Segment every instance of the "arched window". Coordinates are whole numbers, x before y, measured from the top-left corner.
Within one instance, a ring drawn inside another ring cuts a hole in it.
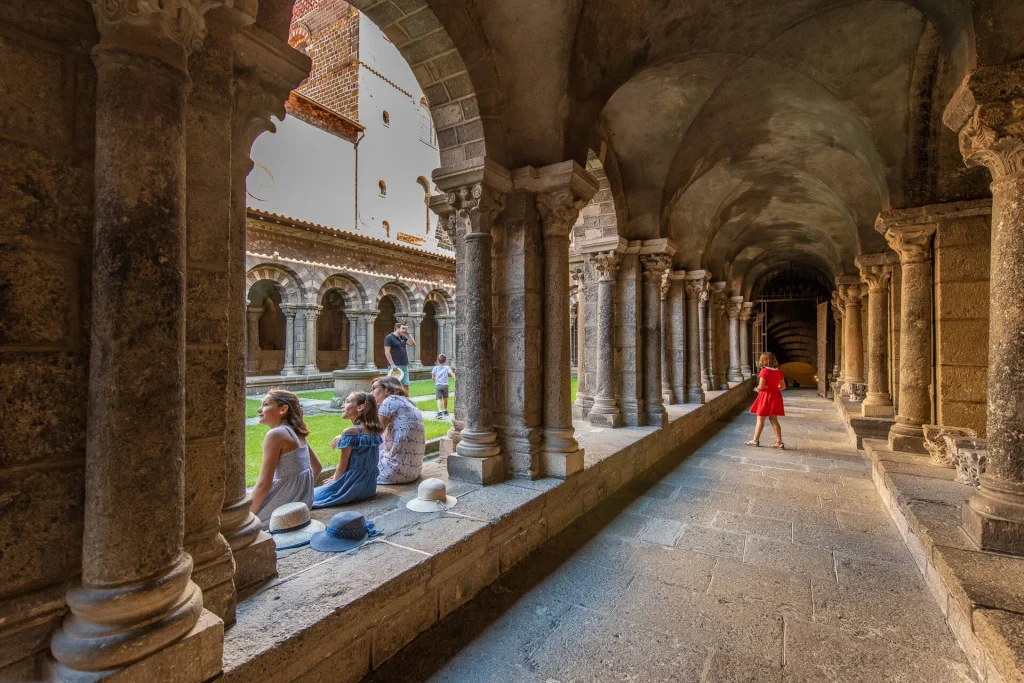
[[[387,191],[386,184],[384,180],[379,180],[378,187],[379,185],[379,196],[386,197]]]
[[[437,143],[436,136],[429,108],[429,103],[425,95],[421,100],[418,108],[419,122],[419,138],[421,142],[435,148],[437,147]]]
[[[386,235],[386,237],[390,238],[390,225],[388,221],[384,220],[383,222],[382,220],[382,225],[385,231]]]
[[[383,123],[386,127],[391,125],[390,124],[390,115],[388,111],[384,110],[382,114]]]

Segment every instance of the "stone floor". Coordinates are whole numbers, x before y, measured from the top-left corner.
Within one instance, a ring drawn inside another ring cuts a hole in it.
[[[901,683],[972,681],[970,669],[871,482],[869,464],[848,442],[832,403],[805,391],[786,393],[788,416],[783,421],[787,451],[745,447],[754,419],[745,413],[715,424],[667,460],[657,474],[615,496],[532,555],[471,602],[428,631],[366,679],[371,682],[559,683],[609,681]]]

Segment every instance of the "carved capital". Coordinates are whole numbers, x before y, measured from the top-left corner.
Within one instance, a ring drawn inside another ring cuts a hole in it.
[[[862,298],[865,293],[863,286],[859,284],[843,284],[839,285],[839,294],[844,306],[853,305],[860,306]]]
[[[671,280],[669,276],[670,271],[666,269],[666,271],[662,278],[661,283],[660,290],[661,300],[667,300],[669,293],[671,284]]]
[[[696,298],[699,302],[701,296],[706,296],[707,290],[706,282],[703,278],[695,279],[688,278],[684,280],[685,293],[688,299],[692,299]]]
[[[643,276],[646,281],[660,282],[664,274],[671,267],[671,256],[664,254],[649,254],[641,256],[641,261],[643,269]]]
[[[575,223],[580,212],[586,203],[567,188],[555,191],[536,194],[535,200],[536,206],[542,220],[544,237],[566,237]]]
[[[578,263],[571,266],[570,273],[577,286],[581,287],[584,285],[585,271],[585,263]]]
[[[477,233],[490,234],[491,227],[495,218],[504,210],[506,198],[504,194],[493,190],[480,183],[460,187],[448,193],[448,202],[454,207],[456,220],[464,226],[466,235]]]
[[[1024,98],[1015,98],[1008,101],[1000,101],[978,105],[959,135],[960,150],[968,166],[984,166],[990,170],[994,184],[1009,178],[1018,178],[1024,175]]]
[[[158,57],[182,70],[186,69],[185,58],[202,43],[206,35],[206,24],[204,16],[209,10],[219,6],[233,6],[233,0],[90,0],[101,38],[100,47],[113,47]]]
[[[860,274],[862,282],[867,285],[867,291],[871,294],[882,294],[887,293],[892,275],[892,270],[890,265],[866,265],[861,267]]]
[[[740,322],[745,323],[749,322],[751,319],[753,314],[751,309],[746,307],[742,307],[738,315]]]
[[[740,300],[729,300],[726,307],[726,311],[729,319],[731,320],[738,319],[742,308],[743,302]]]
[[[723,313],[728,303],[728,296],[725,290],[726,282],[717,282],[711,283],[709,296],[711,309],[719,313]]]
[[[282,120],[286,116],[285,105],[286,98],[268,91],[262,84],[243,75],[237,75],[234,84],[234,111],[232,117],[232,135],[234,143],[233,163],[241,165],[246,174],[254,168],[250,155],[253,144],[258,136],[265,132],[276,133],[276,127],[272,119]]]
[[[598,252],[591,257],[600,280],[610,280],[614,279],[620,263],[621,259],[618,253],[613,251]]]
[[[885,237],[890,247],[897,252],[902,265],[927,262],[931,260],[932,256],[931,248],[933,236],[937,226],[933,224],[927,224],[905,229],[890,229],[885,232]]]
[[[842,299],[838,290],[832,292],[831,306],[832,308],[833,314],[836,320],[841,321],[843,317],[844,312]]]

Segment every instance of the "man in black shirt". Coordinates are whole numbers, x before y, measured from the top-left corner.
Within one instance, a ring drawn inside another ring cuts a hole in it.
[[[401,381],[403,385],[408,386],[409,382],[409,364],[407,347],[415,347],[415,341],[409,333],[407,325],[403,323],[396,323],[393,333],[387,335],[384,341],[384,351],[390,368],[399,367],[403,373]]]

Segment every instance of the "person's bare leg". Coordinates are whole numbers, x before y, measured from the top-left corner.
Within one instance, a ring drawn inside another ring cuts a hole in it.
[[[759,440],[764,427],[764,416],[757,416],[754,436],[753,440],[747,443],[747,445],[758,445],[757,443]]]
[[[776,443],[780,444],[783,443],[781,425],[777,417],[773,415],[769,417],[776,439]]]

